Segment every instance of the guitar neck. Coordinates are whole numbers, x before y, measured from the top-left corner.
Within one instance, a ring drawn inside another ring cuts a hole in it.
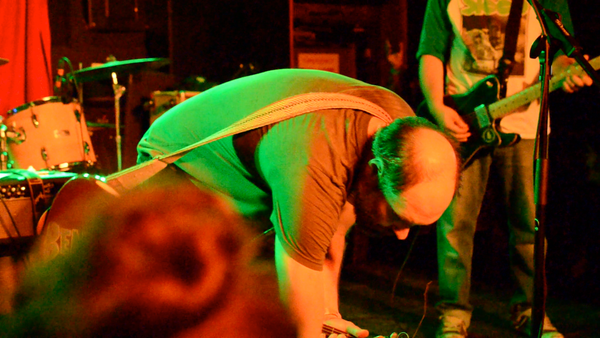
[[[511,113],[520,107],[538,99],[541,95],[541,83],[538,82],[520,92],[498,101],[489,105],[488,110],[492,119],[497,119],[505,116]],[[584,74],[581,66],[577,64],[570,66],[565,72],[553,76],[549,83],[549,92],[556,90],[562,86],[562,81],[568,76],[572,74],[579,75]],[[590,65],[595,69],[600,68],[600,57],[597,57],[590,61]]]

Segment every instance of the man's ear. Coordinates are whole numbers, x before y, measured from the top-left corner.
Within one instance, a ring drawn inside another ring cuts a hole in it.
[[[381,172],[383,168],[383,163],[381,159],[376,157],[375,157],[368,162],[369,166],[373,166],[374,165],[377,169],[378,172]]]

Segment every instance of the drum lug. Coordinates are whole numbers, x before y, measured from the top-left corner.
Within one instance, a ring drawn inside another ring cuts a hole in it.
[[[33,125],[37,128],[39,127],[39,122],[36,114],[32,114],[31,118],[32,120]]]
[[[77,122],[80,123],[81,123],[81,114],[79,110],[80,109],[75,109],[74,112],[76,119]]]
[[[45,147],[42,147],[41,149],[41,153],[42,159],[43,159],[45,163],[46,162],[48,161],[48,155]]]
[[[18,145],[24,142],[27,138],[26,132],[23,128],[19,128],[18,131],[14,126],[7,130],[6,129],[5,135],[8,141],[14,143]]]

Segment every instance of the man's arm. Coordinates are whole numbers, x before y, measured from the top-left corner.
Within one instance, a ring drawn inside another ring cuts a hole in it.
[[[290,257],[276,237],[275,240],[275,258],[281,299],[289,308],[293,318],[298,327],[298,338],[316,338],[320,337],[322,325],[324,303],[323,296],[323,283],[322,272],[307,268]]]
[[[346,233],[355,222],[349,223],[350,219],[344,222],[343,217],[340,217],[340,223],[332,238],[326,258],[323,265],[324,283],[325,319],[341,317],[339,310],[339,278],[343,261],[343,257],[345,249],[345,237]],[[342,210],[342,215],[344,215],[345,210],[353,213],[353,209],[349,203]]]
[[[470,135],[468,126],[455,110],[445,105],[443,101],[444,95],[444,65],[442,61],[435,56],[426,54],[420,57],[419,77],[421,88],[429,110],[439,126],[446,128],[458,141],[465,142]]]
[[[325,323],[335,328],[361,338],[368,337],[369,331],[360,328],[351,322],[344,320],[341,315],[339,309],[339,278],[344,256],[346,235],[355,222],[355,216],[354,207],[347,201],[342,210],[338,223],[337,230],[334,234],[323,266],[324,300],[325,300],[324,307],[325,311],[324,315]]]

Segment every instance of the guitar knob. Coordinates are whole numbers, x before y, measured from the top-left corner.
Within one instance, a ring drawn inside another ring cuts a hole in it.
[[[482,136],[482,140],[487,143],[491,143],[495,140],[496,136],[492,128],[487,128],[483,131]]]

